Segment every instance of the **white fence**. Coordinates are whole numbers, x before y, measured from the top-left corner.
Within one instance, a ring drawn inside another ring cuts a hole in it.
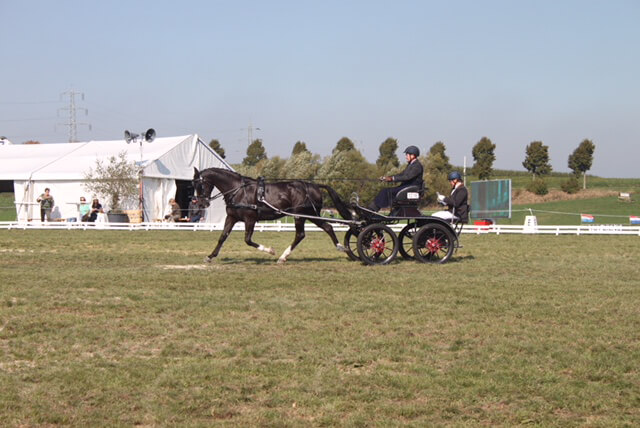
[[[37,221],[27,222],[12,221],[14,222],[0,222],[0,229],[19,230],[34,230],[38,229],[57,230],[113,230],[136,231],[162,230],[169,231],[219,231],[223,229],[223,224],[193,223],[165,223],[155,222],[133,223],[94,223],[72,222],[48,222],[42,223]],[[633,235],[640,236],[640,226],[606,225],[548,226],[537,225],[533,226],[519,225],[495,225],[466,225],[461,232],[467,234],[533,234],[570,235]],[[295,231],[294,223],[282,223],[277,221],[266,223],[258,223],[254,230],[258,232],[274,231],[279,232],[291,232]],[[306,223],[305,228],[306,232],[321,231],[321,229],[310,223]],[[398,232],[404,227],[406,223],[389,225],[394,231]],[[335,224],[333,228],[337,231],[346,231],[348,226]],[[244,223],[237,223],[232,230],[244,230]]]

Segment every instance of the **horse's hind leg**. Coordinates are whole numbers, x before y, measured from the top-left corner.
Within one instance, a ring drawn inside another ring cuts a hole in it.
[[[275,255],[275,250],[270,247],[264,247],[263,245],[255,243],[252,239],[253,231],[254,233],[255,222],[245,221],[245,243],[248,245],[258,249],[258,250],[266,252],[272,255]]]
[[[321,220],[316,220],[312,219],[311,221],[327,233],[330,237],[336,249],[343,252],[347,251],[345,247],[341,244],[339,242],[331,224],[325,221]]]
[[[225,220],[225,224],[221,235],[215,248],[211,254],[205,258],[205,262],[211,262],[218,254],[223,244],[231,232],[231,231],[237,220],[234,218],[227,216]]]
[[[294,240],[290,246],[285,250],[278,260],[278,265],[286,262],[288,257],[300,242],[304,239],[305,235],[304,227],[305,219],[301,218],[297,218],[295,221],[296,234]]]

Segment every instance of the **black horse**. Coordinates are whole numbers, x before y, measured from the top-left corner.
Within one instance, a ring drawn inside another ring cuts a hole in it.
[[[200,172],[195,168],[193,184],[198,200],[203,208],[208,207],[212,199],[222,196],[226,204],[226,217],[223,231],[214,250],[205,260],[209,262],[216,257],[235,224],[239,221],[245,222],[245,242],[251,246],[271,254],[275,254],[274,249],[252,242],[252,236],[256,222],[262,220],[272,220],[280,218],[287,214],[304,216],[295,218],[296,235],[293,242],[278,259],[278,263],[283,263],[305,236],[304,228],[305,216],[319,217],[322,206],[322,189],[326,190],[343,218],[352,220],[352,214],[336,192],[329,186],[299,180],[281,181],[270,183],[242,176],[235,172],[218,168],[209,168]],[[327,221],[315,218],[307,218],[313,223],[325,231],[330,237],[337,250],[347,251],[339,242],[331,225]],[[220,193],[211,197],[214,186]]]

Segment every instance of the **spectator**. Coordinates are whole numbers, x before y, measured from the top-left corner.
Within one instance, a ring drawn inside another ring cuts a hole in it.
[[[181,208],[175,200],[175,199],[171,198],[169,201],[170,209],[170,213],[165,216],[165,220],[171,222],[177,222],[180,220],[181,216]]]
[[[92,202],[91,208],[89,214],[88,221],[91,222],[95,222],[99,213],[103,213],[103,209],[102,206],[99,201],[98,198],[94,198]]]
[[[44,193],[39,196],[36,201],[40,203],[41,218],[41,222],[45,222],[45,217],[47,221],[51,221],[51,213],[53,208],[55,204],[53,196],[50,193],[50,189],[46,187]]]
[[[80,199],[80,203],[78,208],[80,219],[80,221],[84,222],[88,221],[91,208],[89,204],[87,204],[85,197],[81,196]]]
[[[202,219],[204,215],[204,211],[198,202],[197,197],[193,196],[188,208],[188,216],[187,220],[194,223],[198,222]]]

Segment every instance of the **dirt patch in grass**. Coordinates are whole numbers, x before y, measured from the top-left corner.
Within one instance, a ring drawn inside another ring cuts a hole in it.
[[[202,264],[198,264],[194,265],[162,265],[158,266],[162,269],[167,270],[206,270],[209,266]]]
[[[611,190],[595,189],[590,189],[582,190],[574,194],[569,194],[559,190],[551,189],[547,195],[537,195],[522,189],[515,189],[513,192],[513,196],[512,203],[515,205],[522,205],[567,200],[590,199],[611,196],[615,196],[619,193]]]

